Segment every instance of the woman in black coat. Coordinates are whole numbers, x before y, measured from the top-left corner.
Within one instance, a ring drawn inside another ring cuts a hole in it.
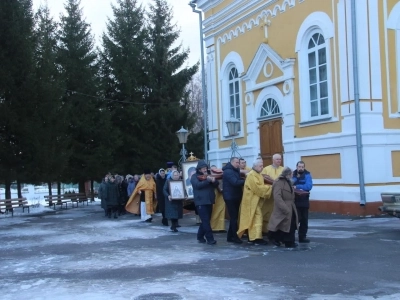
[[[118,184],[115,181],[115,176],[110,176],[108,184],[107,182],[106,191],[106,197],[105,202],[107,206],[107,213],[109,218],[111,218],[112,213],[114,213],[114,218],[118,218],[117,214],[120,203],[120,196]]]
[[[197,165],[196,169],[196,173],[192,175],[191,179],[191,183],[193,187],[194,198],[194,202],[198,213],[200,217],[201,221],[197,235],[197,239],[199,243],[206,243],[210,245],[215,245],[216,241],[214,238],[211,227],[210,222],[212,211],[213,204],[215,203],[215,189],[219,184],[217,180],[213,177],[208,174],[208,166],[204,160],[200,160]],[[205,177],[204,180],[200,180],[199,177]]]
[[[163,189],[167,180],[167,177],[164,169],[160,169],[158,173],[155,178],[157,198],[159,211],[161,212],[162,216],[162,223],[164,226],[168,226],[168,219],[165,215],[165,198]]]
[[[178,232],[177,227],[178,223],[178,219],[182,219],[183,217],[183,199],[181,200],[172,200],[171,197],[169,187],[169,182],[172,180],[179,180],[180,176],[178,171],[173,171],[171,175],[171,179],[167,179],[167,180],[164,185],[163,191],[165,199],[165,218],[170,219],[171,221],[171,230],[174,232]]]

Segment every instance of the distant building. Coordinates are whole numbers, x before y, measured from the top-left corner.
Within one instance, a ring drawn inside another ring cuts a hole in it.
[[[204,12],[204,29],[206,52],[208,119],[210,145],[209,158],[211,164],[220,165],[228,160],[231,154],[231,142],[225,123],[230,117],[239,118],[241,129],[236,139],[240,154],[250,163],[260,154],[266,165],[270,164],[272,154],[279,153],[283,154],[283,164],[294,168],[297,160],[303,160],[313,176],[314,186],[311,194],[312,210],[357,214],[375,214],[380,203],[380,192],[400,188],[400,2],[396,0],[356,0],[356,23],[351,14],[351,0],[251,0],[247,1],[223,0],[196,0],[197,7]],[[360,191],[356,137],[353,49],[353,24],[356,25],[358,68],[361,128],[366,203],[366,207],[360,207]]]

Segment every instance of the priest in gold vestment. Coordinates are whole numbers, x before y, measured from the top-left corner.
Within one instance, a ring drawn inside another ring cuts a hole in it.
[[[273,163],[262,170],[261,174],[270,176],[273,180],[276,180],[281,174],[283,170],[283,169],[282,165],[281,167],[282,159],[280,154],[274,154],[272,158]],[[270,191],[270,196],[266,198],[265,197],[264,203],[262,208],[263,220],[263,230],[262,228],[263,233],[267,233],[268,231],[268,223],[273,210],[274,205],[274,201],[272,193]],[[272,187],[270,185],[271,191],[272,191]]]
[[[264,198],[270,197],[271,191],[271,187],[264,184],[264,179],[261,174],[263,167],[263,162],[261,159],[257,159],[253,165],[253,169],[248,174],[245,181],[243,195],[240,207],[239,228],[237,234],[240,239],[247,230],[248,234],[249,243],[252,243],[260,245],[264,245],[268,243],[262,239],[262,228],[263,222],[262,209]]]
[[[212,230],[215,231],[221,231],[219,232],[225,231],[225,210],[226,212],[225,202],[223,198],[222,192],[217,188],[215,190],[215,203],[213,206],[211,218],[210,222]]]
[[[125,207],[128,212],[135,214],[141,214],[141,219],[147,222],[152,222],[152,213],[153,215],[157,204],[156,184],[151,174],[150,170],[146,170],[137,184]]]

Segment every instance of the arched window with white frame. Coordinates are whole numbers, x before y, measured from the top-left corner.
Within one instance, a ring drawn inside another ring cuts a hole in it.
[[[240,95],[240,91],[239,87],[240,81],[236,67],[232,67],[229,72],[228,84],[229,86],[229,111],[230,117],[237,118],[235,119],[241,120],[241,114]]]
[[[316,32],[310,37],[308,44],[308,72],[309,76],[308,81],[310,101],[310,118],[328,116],[329,114],[329,98],[327,70],[327,60],[325,39],[320,32]]]
[[[267,98],[264,102],[261,108],[259,117],[260,119],[271,118],[276,117],[281,115],[281,110],[280,112],[279,106],[276,100],[272,98]]]
[[[331,42],[334,35],[334,26],[329,16],[323,12],[313,12],[303,22],[298,31],[295,49],[298,55],[298,60],[300,108],[300,126],[306,126],[318,123],[328,122],[336,120],[333,108],[333,106],[332,77],[333,67],[331,61]]]
[[[229,133],[227,129],[226,122],[233,117],[240,121],[238,138],[244,136],[245,127],[243,123],[243,115],[244,111],[242,101],[242,82],[241,75],[245,71],[243,62],[241,56],[232,50],[223,60],[219,73],[220,82],[219,97],[221,106],[219,119],[221,138],[222,140],[229,139]]]

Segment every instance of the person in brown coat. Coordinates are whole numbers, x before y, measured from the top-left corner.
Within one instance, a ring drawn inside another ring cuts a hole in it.
[[[268,229],[270,232],[270,236],[274,241],[274,245],[280,246],[282,242],[284,243],[286,248],[294,248],[298,245],[295,242],[295,231],[298,226],[298,220],[295,203],[295,197],[294,190],[291,179],[292,175],[292,170],[287,167],[283,169],[282,173],[273,184],[272,191],[274,202],[273,210],[268,225]]]

